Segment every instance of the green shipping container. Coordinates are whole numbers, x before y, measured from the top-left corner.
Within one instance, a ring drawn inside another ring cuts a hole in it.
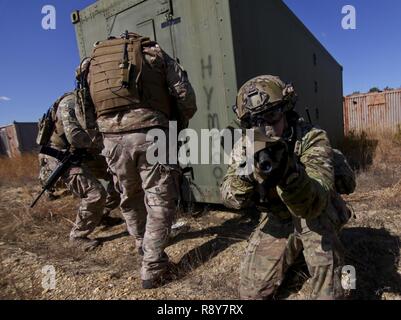
[[[281,0],[100,0],[83,10],[72,12],[72,20],[75,25],[81,59],[91,54],[94,43],[110,36],[118,36],[126,30],[136,32],[156,40],[167,53],[178,60],[187,71],[197,96],[198,112],[191,122],[189,127],[197,130],[217,128],[221,130],[230,125],[235,127],[234,116],[232,106],[235,102],[237,89],[249,79],[261,74],[271,74],[280,76],[283,80],[293,83],[299,95],[297,111],[306,118],[305,109],[309,108],[312,121],[327,130],[334,145],[340,143],[343,137],[342,82],[342,68],[301,22]],[[226,165],[193,165],[192,197],[198,202],[211,203],[221,203],[219,195],[219,187],[226,170]]]

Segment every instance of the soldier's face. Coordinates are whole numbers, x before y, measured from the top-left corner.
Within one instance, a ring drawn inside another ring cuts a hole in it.
[[[283,136],[284,132],[287,127],[286,117],[285,117],[283,112],[274,112],[274,115],[273,113],[268,116],[270,117],[265,117],[269,120],[265,122],[267,126],[266,128],[268,132],[269,130],[274,136],[281,137]]]

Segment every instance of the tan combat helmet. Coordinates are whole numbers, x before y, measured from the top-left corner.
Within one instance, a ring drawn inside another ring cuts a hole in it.
[[[82,77],[86,77],[88,72],[89,67],[91,60],[91,58],[87,57],[83,59],[80,64],[76,69],[75,71],[75,75],[77,80],[81,80]]]
[[[286,112],[292,110],[295,106],[297,97],[291,84],[285,84],[279,77],[270,75],[261,75],[246,82],[239,90],[236,103],[234,110],[239,120],[245,124],[250,121],[253,117],[273,111],[277,111]]]

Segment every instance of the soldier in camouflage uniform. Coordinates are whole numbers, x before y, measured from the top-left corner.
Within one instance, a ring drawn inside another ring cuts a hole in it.
[[[103,154],[114,177],[115,187],[121,194],[120,206],[130,234],[134,237],[137,250],[143,257],[141,272],[143,289],[150,289],[162,285],[167,269],[169,259],[164,250],[167,245],[180,194],[178,182],[180,172],[177,164],[150,164],[146,157],[146,151],[154,144],[146,139],[148,133],[151,129],[158,128],[164,130],[168,139],[168,131],[170,116],[169,100],[175,100],[177,115],[181,127],[186,127],[197,110],[195,94],[186,73],[180,65],[163,51],[157,43],[145,39],[137,50],[135,46],[129,50],[137,60],[134,65],[140,69],[142,77],[141,86],[143,92],[141,98],[130,96],[121,85],[105,90],[120,74],[119,69],[105,81],[113,66],[111,61],[116,60],[115,68],[121,68],[121,54],[107,56],[108,52],[118,52],[125,40],[117,39],[98,43],[92,56],[88,73],[88,83],[98,116],[97,121],[99,129],[103,134],[104,140]],[[129,33],[130,39],[125,43],[139,43],[135,40],[141,41],[141,36]],[[110,101],[115,101],[109,104],[112,111],[101,108]],[[102,57],[106,62],[102,65]],[[126,96],[122,97],[125,91]]]
[[[104,157],[100,156],[102,147],[98,132],[94,129],[88,129],[86,121],[82,116],[82,106],[79,102],[77,91],[63,95],[57,106],[54,116],[55,128],[50,139],[50,146],[60,151],[81,152],[83,149],[88,155],[80,165],[71,167],[62,178],[62,180],[73,194],[80,198],[80,205],[74,226],[70,234],[70,238],[71,242],[77,245],[82,246],[84,250],[91,250],[100,244],[98,241],[89,239],[88,235],[100,224],[103,218],[103,223],[108,225],[118,223],[113,219],[108,217],[109,212],[117,207],[119,202],[119,196],[110,182],[107,192],[101,183],[98,179],[110,180],[111,178],[106,170],[107,168]]]
[[[247,164],[243,145],[239,141],[233,149],[232,160],[221,187],[222,200],[227,207],[245,210],[256,206],[262,213],[260,223],[249,239],[247,249],[240,268],[240,298],[245,299],[265,299],[272,298],[283,281],[286,272],[302,251],[311,276],[310,282],[313,290],[311,299],[333,299],[341,297],[340,278],[340,271],[342,263],[342,247],[338,237],[338,231],[347,219],[337,204],[340,199],[334,187],[333,152],[326,132],[307,123],[293,111],[296,96],[291,85],[284,84],[277,76],[261,76],[248,81],[240,90],[237,98],[236,113],[243,128],[253,128],[255,133],[255,146],[262,141],[265,147],[255,149],[255,163],[251,174],[243,174],[237,170]],[[263,131],[262,140],[256,133]],[[263,157],[268,162],[262,162]]]

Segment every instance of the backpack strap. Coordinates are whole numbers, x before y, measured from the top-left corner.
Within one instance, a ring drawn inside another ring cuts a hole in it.
[[[144,59],[142,51],[143,42],[150,39],[146,38],[138,38],[140,39],[135,39],[131,40],[132,45],[136,63],[137,72],[135,80],[139,95],[142,96],[142,83],[141,79],[143,67]]]

